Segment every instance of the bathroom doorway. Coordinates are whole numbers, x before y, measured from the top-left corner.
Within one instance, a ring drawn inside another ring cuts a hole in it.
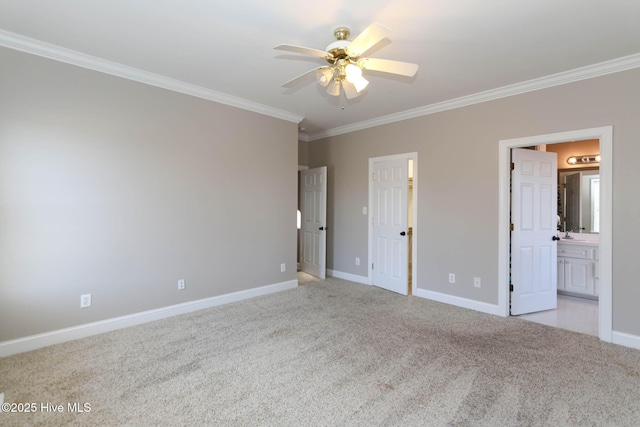
[[[613,130],[611,126],[598,128],[594,128],[499,141],[499,178],[500,186],[499,219],[499,310],[507,317],[510,313],[510,251],[509,247],[511,202],[510,157],[512,148],[546,145],[574,141],[598,139],[601,159],[600,164],[600,196],[599,253],[598,336],[602,341],[612,342],[612,275],[611,271],[612,257],[612,175]]]

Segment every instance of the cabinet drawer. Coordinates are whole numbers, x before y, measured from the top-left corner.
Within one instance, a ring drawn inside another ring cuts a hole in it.
[[[597,259],[596,254],[597,248],[586,246],[574,245],[558,244],[557,253],[559,257],[567,257],[583,259]]]

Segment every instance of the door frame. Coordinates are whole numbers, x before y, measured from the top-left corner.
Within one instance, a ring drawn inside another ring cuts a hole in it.
[[[369,158],[368,179],[368,191],[369,195],[368,204],[368,255],[367,270],[368,284],[373,286],[373,279],[372,270],[370,266],[373,259],[373,226],[372,222],[373,202],[374,197],[372,176],[374,171],[374,163],[392,160],[406,159],[406,161],[413,160],[413,179],[412,202],[412,216],[413,220],[412,229],[412,253],[411,257],[412,263],[412,271],[411,292],[414,296],[417,288],[418,278],[417,263],[418,245],[417,241],[418,231],[418,167],[418,152],[410,152],[399,154]]]
[[[612,207],[613,126],[608,126],[504,140],[499,140],[499,204],[498,227],[498,312],[505,317],[509,317],[509,241],[510,191],[510,156],[512,148],[594,139],[599,139],[601,160],[600,165],[601,186],[600,205],[600,223],[599,251],[600,255],[599,264],[600,269],[599,296],[599,339],[611,343],[613,334],[612,321],[613,310],[612,303]]]

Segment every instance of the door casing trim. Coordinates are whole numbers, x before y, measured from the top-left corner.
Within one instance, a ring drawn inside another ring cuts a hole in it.
[[[504,140],[499,140],[499,204],[498,227],[498,312],[505,317],[509,317],[509,226],[510,204],[510,153],[512,148],[550,144],[591,139],[598,139],[600,143],[600,179],[601,191],[600,204],[601,225],[599,245],[600,258],[599,307],[599,339],[608,342],[612,342],[613,325],[612,288],[612,207],[613,126],[607,126]]]

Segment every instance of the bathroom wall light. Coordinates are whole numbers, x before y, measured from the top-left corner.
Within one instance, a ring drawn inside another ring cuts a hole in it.
[[[581,164],[585,164],[600,163],[601,158],[599,154],[595,155],[590,155],[574,156],[567,158],[567,163],[571,165]]]

